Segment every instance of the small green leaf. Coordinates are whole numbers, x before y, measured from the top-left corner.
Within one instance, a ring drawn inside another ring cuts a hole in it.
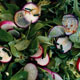
[[[4,30],[0,29],[0,41],[3,42],[9,42],[13,40],[13,36]]]
[[[15,74],[12,76],[10,80],[27,80],[28,73],[25,71],[21,70],[19,71]]]
[[[39,41],[39,42],[44,44],[51,45],[53,44],[51,42],[50,44],[50,39],[47,37],[43,36],[39,36],[37,37]]]
[[[17,51],[15,47],[15,43],[12,41],[13,42],[9,42],[9,45],[12,55],[16,57],[20,57],[21,56],[21,52]]]
[[[36,32],[45,26],[44,24],[40,23],[36,23],[34,27],[32,28],[31,29],[30,34],[29,32],[29,37],[31,37],[36,34]]]
[[[15,44],[16,49],[19,51],[25,50],[27,47],[28,49],[28,47],[30,43],[30,41],[28,40],[23,40],[19,41],[19,42]]]

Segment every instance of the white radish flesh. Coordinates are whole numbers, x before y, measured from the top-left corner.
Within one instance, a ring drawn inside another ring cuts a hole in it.
[[[14,20],[16,24],[17,25],[21,28],[26,28],[30,25],[31,21],[29,12],[24,10],[22,10],[18,11],[15,15]]]
[[[7,50],[8,52],[9,50],[3,47],[0,47],[0,57],[2,57],[2,60],[1,58],[0,62],[4,63],[8,63],[12,58],[12,56],[7,55],[10,53],[5,52],[3,49],[3,48]]]
[[[43,50],[42,46],[39,46],[39,48],[37,52],[33,55],[30,57],[35,58],[40,58],[42,56]]]
[[[62,21],[63,26],[65,27],[65,31],[66,35],[70,35],[76,32],[78,27],[78,23],[79,24],[77,19],[72,15],[64,15]]]
[[[38,75],[38,70],[36,66],[32,63],[29,63],[25,65],[24,70],[25,71],[29,72],[28,73],[28,79],[26,80],[36,80],[36,79]]]
[[[52,72],[52,75],[54,75],[54,80],[64,80],[59,76],[61,75],[56,74],[58,73]]]
[[[43,58],[41,57],[37,59],[34,59],[38,62],[36,63],[42,66],[47,66],[49,62],[49,57],[47,53],[46,56]]]
[[[25,10],[29,11],[30,13],[30,18],[32,23],[36,23],[34,22],[38,21],[39,17],[41,13],[41,11],[40,7],[39,7],[33,3],[31,2],[29,3],[28,3],[22,8]],[[35,17],[35,15],[36,15],[36,16]]]
[[[57,45],[57,48],[60,49],[61,47],[59,46],[63,45],[62,46],[63,49],[62,49],[64,52],[65,53],[70,50],[72,46],[72,42],[70,41],[69,41],[68,37],[64,37],[62,38],[58,38],[57,43],[60,45]]]
[[[5,30],[12,29],[14,27],[18,27],[11,21],[1,21],[0,24],[0,28]]]

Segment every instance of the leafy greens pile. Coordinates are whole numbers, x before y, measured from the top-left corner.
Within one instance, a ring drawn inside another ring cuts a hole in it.
[[[43,57],[45,57],[46,53],[48,53],[50,57],[50,61],[48,65],[45,67],[47,68],[54,72],[57,72],[63,79],[64,80],[80,80],[80,73],[76,68],[76,64],[77,60],[80,56],[80,24],[79,24],[77,32],[68,37],[72,41],[73,45],[71,50],[70,50],[65,54],[61,53],[56,47],[56,38],[49,39],[48,36],[50,29],[57,25],[62,25],[62,19],[63,15],[68,14],[74,14],[80,21],[80,13],[79,6],[80,2],[77,0],[33,0],[32,2],[36,4],[41,6],[41,15],[38,21],[39,22],[33,23],[35,24],[30,24],[28,28],[26,29],[19,28],[15,28],[16,30],[20,32],[21,35],[20,38],[13,37],[12,35],[5,31],[0,29],[0,46],[3,46],[9,49],[10,49],[12,55],[12,59],[9,63],[3,64],[5,63],[0,63],[0,80],[27,80],[28,73],[23,70],[23,68],[28,62],[32,62],[32,63],[36,64],[39,72],[38,80],[53,80],[51,76],[40,67],[42,66],[37,65],[35,61],[30,59],[30,56],[34,54],[38,49],[39,44],[42,45],[43,49],[44,49],[44,53]],[[14,22],[14,16],[16,12],[17,11],[21,9],[28,1],[29,0],[0,0],[0,21],[9,20]]]

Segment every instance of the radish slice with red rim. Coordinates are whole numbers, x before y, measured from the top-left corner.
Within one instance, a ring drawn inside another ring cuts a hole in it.
[[[12,56],[10,52],[7,48],[1,47],[0,48],[0,59],[1,57],[0,62],[4,63],[8,63],[12,58]]]
[[[41,13],[41,8],[34,4],[35,3],[30,2],[26,4],[23,8],[25,10],[29,11],[30,13],[31,22],[33,23],[37,22]]]
[[[47,53],[46,56],[43,58],[41,57],[34,60],[38,62],[36,63],[39,64],[41,66],[47,66],[50,60],[49,55]]]
[[[39,46],[39,48],[37,52],[33,55],[30,57],[35,58],[40,58],[42,56],[43,50],[42,46]]]
[[[78,71],[80,72],[80,58],[78,58],[76,66]]]
[[[62,21],[63,26],[65,27],[65,31],[66,35],[70,35],[76,32],[78,27],[78,23],[79,24],[77,19],[72,15],[64,15]]]
[[[60,75],[54,72],[50,73],[53,75],[54,75],[54,80],[63,80]]]
[[[14,17],[14,20],[16,24],[17,25],[21,28],[26,28],[31,24],[30,13],[29,12],[24,10],[21,10],[17,12],[16,13]]]
[[[64,29],[64,27],[62,26],[57,26],[53,27],[49,33],[49,37],[48,35],[49,38],[62,36],[63,35],[65,34]]]
[[[25,65],[24,70],[25,71],[29,72],[28,73],[28,79],[26,80],[36,80],[38,75],[38,70],[36,66],[34,65],[36,64],[30,63],[29,63]]]
[[[17,30],[13,29],[9,29],[8,32],[10,33],[15,37],[19,37],[20,35],[20,34]]]
[[[51,74],[53,79],[55,79],[55,77],[52,73],[52,71],[47,68],[42,68],[45,70],[50,74]]]
[[[64,53],[68,52],[71,48],[72,47],[72,43],[73,42],[69,41],[68,37],[61,37],[63,38],[58,38],[57,43],[58,43],[57,46],[58,50],[59,48],[60,50],[62,45],[63,54]]]
[[[47,68],[42,68],[45,70],[50,74],[51,74],[53,79],[56,80],[63,80],[60,75],[54,72],[53,72]]]
[[[1,21],[0,24],[0,28],[6,30],[14,28],[12,27],[18,27],[13,23],[15,22],[9,21]]]

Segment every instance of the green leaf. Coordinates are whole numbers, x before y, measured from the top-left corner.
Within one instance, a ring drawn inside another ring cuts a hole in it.
[[[21,70],[19,71],[15,74],[12,76],[10,80],[27,80],[28,73],[25,71]]]
[[[77,31],[77,32],[73,34],[70,36],[69,37],[70,40],[74,43],[74,47],[77,48],[79,48],[80,42],[80,23]]]
[[[8,4],[7,2],[6,6],[7,6],[10,13],[14,15],[16,11],[20,10],[19,9],[19,7],[15,4]]]
[[[17,51],[15,47],[15,43],[13,41],[8,43],[11,51],[12,55],[16,57],[20,57],[21,56],[21,52]]]
[[[0,72],[4,72],[7,66],[7,64],[4,64],[0,63]]]
[[[44,24],[40,23],[36,23],[34,27],[32,28],[31,29],[30,34],[29,32],[29,37],[31,37],[36,34],[36,32],[45,26]]]
[[[39,41],[36,37],[35,39],[31,41],[29,48],[29,52],[33,55],[36,51],[37,52],[39,45]]]
[[[15,44],[16,49],[19,51],[25,50],[27,47],[28,49],[28,47],[30,43],[30,41],[28,40],[24,40],[26,39],[22,40]]]
[[[2,13],[4,14],[0,14],[0,17],[1,21],[8,20],[14,21],[13,20],[13,15],[9,13]]]
[[[3,42],[9,42],[13,40],[13,36],[4,30],[0,29],[0,41]]]
[[[40,43],[50,45],[52,45],[52,43],[50,43],[50,39],[48,37],[42,36],[38,36],[37,39],[38,39]]]
[[[74,11],[76,15],[80,17],[80,15],[79,4],[78,0],[72,0],[74,1],[73,6],[73,11]]]
[[[0,80],[2,80],[2,74],[0,72]]]

